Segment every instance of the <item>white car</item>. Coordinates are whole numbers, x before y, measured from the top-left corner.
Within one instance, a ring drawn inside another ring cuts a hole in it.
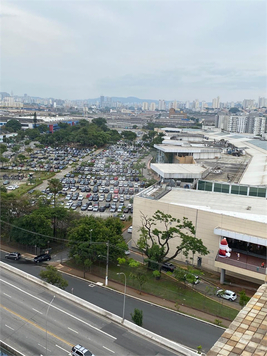
[[[237,297],[236,293],[230,290],[225,290],[219,289],[221,290],[218,290],[216,294],[217,296],[227,300],[234,301],[238,298]]]
[[[129,232],[127,233],[132,233],[132,226],[130,226],[127,231]]]
[[[15,190],[16,189],[13,185],[11,185],[5,188],[8,190]]]

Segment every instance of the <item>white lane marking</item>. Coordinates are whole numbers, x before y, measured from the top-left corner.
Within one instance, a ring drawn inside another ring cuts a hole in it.
[[[94,286],[95,288],[95,284],[89,284],[88,286],[93,288]]]
[[[69,351],[56,344],[56,348],[57,347],[69,354]]]
[[[115,340],[117,340],[117,338],[109,334],[94,326],[71,314],[57,307],[52,304],[50,307],[55,309],[73,318],[86,325],[111,338]],[[35,296],[34,296],[18,287],[2,279],[0,279],[0,281],[1,281],[6,284],[33,298],[47,305],[50,305],[50,302],[47,302]]]
[[[6,327],[14,331],[15,330],[11,327],[5,324]]]
[[[109,351],[113,353],[115,353],[115,351],[111,350],[108,348],[104,346],[102,347]]]
[[[44,314],[43,313],[34,308],[31,309],[40,314]]]
[[[46,347],[38,343],[38,347],[39,346],[46,350]],[[47,349],[47,351],[51,352],[51,350]]]
[[[73,332],[78,334],[79,333],[75,330],[68,327],[69,330]]]
[[[11,296],[5,293],[2,293],[5,295],[10,298],[13,298]]]

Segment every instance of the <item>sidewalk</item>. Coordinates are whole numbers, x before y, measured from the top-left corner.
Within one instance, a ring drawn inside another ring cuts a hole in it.
[[[225,319],[219,318],[213,315],[182,305],[177,308],[174,302],[169,301],[158,297],[153,295],[142,292],[141,294],[136,290],[127,286],[127,295],[147,302],[153,304],[185,314],[189,316],[197,318],[214,324],[215,319],[220,319],[224,327],[228,327],[230,325],[231,321]],[[83,271],[78,270],[64,265],[64,262],[54,261],[53,260],[48,264],[55,266],[60,272],[68,274],[83,279]],[[120,283],[109,280],[109,286],[104,288],[110,288],[119,292],[124,293],[124,284],[120,284]],[[96,283],[99,282],[104,284],[104,279],[94,275],[86,272],[86,280]],[[24,258],[32,260],[34,256],[21,250],[17,249],[17,252],[20,252]],[[15,248],[1,244],[1,250],[8,252],[13,252]]]

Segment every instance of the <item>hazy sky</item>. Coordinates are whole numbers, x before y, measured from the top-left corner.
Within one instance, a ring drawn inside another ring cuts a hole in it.
[[[95,98],[101,96],[136,96],[143,99],[188,100],[196,99],[210,101],[218,95],[224,101],[251,99],[256,99],[260,96],[266,96],[267,38],[267,4],[265,0],[253,1],[240,0],[184,1],[127,0],[89,1],[43,0],[23,1],[1,0],[1,91],[13,92],[16,96],[26,94],[33,96],[73,99]]]

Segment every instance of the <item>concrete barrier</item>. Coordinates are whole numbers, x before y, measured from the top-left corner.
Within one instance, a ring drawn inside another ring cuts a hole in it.
[[[20,352],[12,347],[1,340],[0,341],[0,351],[1,351],[4,352],[6,351],[10,353],[15,356],[26,356]],[[0,356],[1,355],[3,354],[0,352]]]
[[[141,327],[127,320],[124,320],[120,317],[106,310],[95,305],[69,293],[42,280],[18,269],[5,263],[0,260],[0,267],[1,267],[26,279],[33,282],[46,288],[52,292],[59,295],[84,307],[95,313],[99,314],[137,333],[160,344],[178,352],[186,356],[193,356],[200,355],[195,351],[190,349],[182,345],[163,337]]]

